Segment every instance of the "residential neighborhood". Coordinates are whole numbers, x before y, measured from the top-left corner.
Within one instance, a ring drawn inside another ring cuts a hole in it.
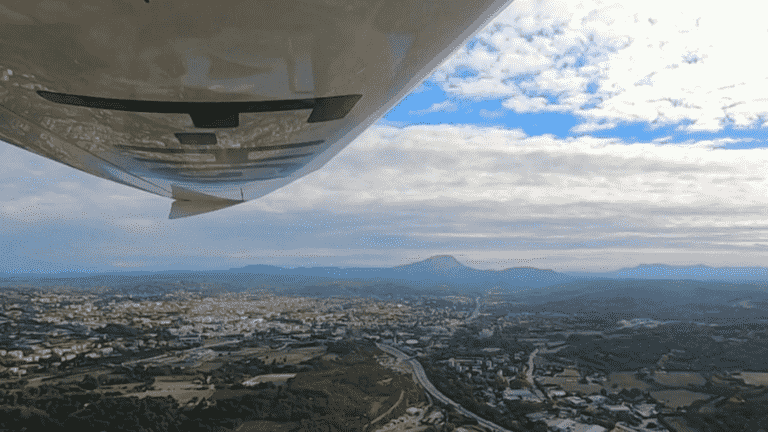
[[[209,407],[211,392],[234,385],[252,389],[265,385],[286,385],[300,378],[312,359],[328,358],[340,343],[387,349],[373,357],[381,365],[423,387],[431,403],[412,406],[420,415],[390,413],[377,420],[379,426],[428,424],[435,431],[461,428],[577,432],[652,432],[697,430],[689,409],[705,413],[764,394],[766,373],[737,368],[720,372],[694,366],[685,372],[674,366],[689,355],[682,345],[659,353],[637,352],[626,357],[624,368],[614,366],[617,353],[608,349],[618,344],[640,350],[652,338],[664,337],[662,322],[622,320],[590,322],[574,315],[541,313],[521,314],[506,312],[505,302],[495,297],[463,296],[411,296],[390,300],[361,297],[316,297],[279,295],[268,290],[207,295],[189,289],[154,296],[67,289],[5,289],[1,314],[0,370],[6,390],[72,381],[72,377],[96,376],[95,380],[116,394],[156,395],[167,378],[158,375],[136,388],[109,386],[110,376],[124,376],[115,382],[129,382],[129,374],[161,368],[190,376],[189,386],[201,386],[195,402],[181,398],[184,403]],[[765,329],[746,327],[736,333],[728,326],[690,324],[712,343],[738,346],[742,340],[766,341]],[[266,375],[230,375],[222,380],[216,372],[228,359],[257,359]],[[464,426],[445,420],[450,416]]]

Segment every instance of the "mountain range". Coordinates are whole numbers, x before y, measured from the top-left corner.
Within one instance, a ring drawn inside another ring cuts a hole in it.
[[[768,268],[762,267],[714,267],[703,265],[677,266],[662,264],[642,264],[631,268],[623,268],[612,272],[596,273],[581,273],[571,272],[565,273],[572,276],[592,278],[633,279],[676,280],[749,281],[768,281]]]
[[[439,284],[480,285],[497,284],[515,287],[540,287],[553,285],[573,280],[572,276],[546,269],[540,269],[529,267],[518,267],[501,270],[481,270],[466,266],[450,255],[438,255],[418,262],[387,268],[341,268],[335,267],[291,268],[263,265],[252,265],[240,268],[230,269],[230,272],[249,273],[276,275],[297,275],[315,277],[352,279],[371,279],[399,281],[420,282],[432,285]]]
[[[191,273],[208,274],[220,274],[224,273],[281,276],[299,276],[338,279],[365,279],[385,281],[399,281],[436,286],[442,284],[462,286],[467,285],[481,285],[487,289],[497,285],[501,288],[550,286],[578,280],[594,279],[686,280],[739,282],[744,281],[768,281],[768,267],[712,267],[704,265],[676,266],[661,264],[645,264],[609,272],[557,272],[552,270],[529,267],[515,267],[499,270],[481,270],[464,265],[451,255],[438,255],[417,262],[391,267],[297,267],[293,268],[260,264],[224,270],[207,270],[201,271],[179,270],[147,271],[112,271],[100,269],[77,269],[67,266],[4,254],[5,262],[0,265],[0,272],[7,277],[75,277],[104,275],[117,276],[131,276]]]

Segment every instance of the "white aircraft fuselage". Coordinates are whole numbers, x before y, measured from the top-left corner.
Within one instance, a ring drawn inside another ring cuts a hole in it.
[[[206,212],[260,197],[318,169],[391,108],[504,7],[511,0],[222,0],[218,1],[126,0],[1,0],[0,5],[0,140],[89,173],[176,200],[169,217],[173,218]]]

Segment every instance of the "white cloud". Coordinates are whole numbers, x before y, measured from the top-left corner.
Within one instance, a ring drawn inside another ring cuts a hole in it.
[[[594,131],[610,129],[614,128],[618,126],[618,122],[605,121],[598,122],[594,121],[588,121],[577,125],[571,129],[572,132],[581,134],[582,133],[594,132]]]
[[[765,168],[768,164],[768,149],[722,150],[717,148],[740,140],[730,139],[712,140],[673,145],[653,143],[626,143],[616,139],[600,139],[587,137],[560,139],[550,136],[527,137],[518,130],[442,125],[444,126],[373,127],[322,170],[257,202],[255,206],[276,209],[328,207],[329,201],[334,203],[331,207],[340,211],[375,204],[386,206],[405,203],[432,202],[442,199],[466,202],[493,201],[503,207],[504,202],[546,205],[595,202],[618,203],[651,203],[655,205],[692,206],[692,211],[710,205],[731,205],[735,212],[740,205],[768,205],[768,179]]]
[[[609,125],[621,121],[641,121],[659,124],[690,122],[688,130],[718,130],[729,124],[737,127],[763,125],[768,112],[768,75],[757,49],[765,38],[768,24],[751,3],[741,1],[700,3],[639,0],[621,2],[590,0],[581,2],[517,0],[477,37],[472,48],[465,48],[444,63],[435,75],[448,91],[471,98],[503,98],[505,107],[520,112],[543,111],[569,111],[585,117],[588,123],[581,130],[589,131],[602,121]],[[454,73],[467,67],[478,72],[476,77],[460,78]]]
[[[540,97],[529,97],[521,95],[517,95],[506,100],[501,104],[506,108],[510,109],[518,113],[538,112],[547,109],[547,99]]]
[[[754,263],[766,257],[768,189],[768,149],[724,150],[719,147],[739,140],[725,139],[677,144],[627,143],[618,139],[529,137],[519,130],[444,125],[440,126],[372,127],[322,169],[263,198],[214,213],[173,221],[166,220],[170,201],[85,175],[75,180],[76,171],[6,145],[0,160],[17,159],[20,168],[0,176],[0,218],[5,241],[13,245],[17,254],[44,260],[72,260],[92,265],[145,262],[158,267],[225,267],[257,262],[283,263],[294,258],[297,264],[316,258],[300,256],[311,251],[322,265],[348,263],[379,265],[407,262],[418,254],[455,253],[478,259],[519,259],[542,256],[542,267],[573,268],[578,263],[597,265],[595,259],[616,250],[615,260],[670,263],[653,251],[664,250],[733,253]]]
[[[137,217],[132,213],[146,211],[161,205],[163,209],[154,213],[167,215],[168,200],[160,197],[87,174],[4,143],[0,142],[0,213],[3,217],[27,223],[44,221],[103,220],[119,225],[123,219],[127,220]]]
[[[550,136],[528,137],[518,130],[464,126],[414,126],[406,128],[376,127],[369,130],[322,170],[241,209],[246,213],[265,207],[279,214],[337,214],[336,218],[362,218],[367,221],[355,229],[373,229],[381,236],[398,236],[400,242],[453,245],[449,250],[475,257],[508,257],[515,254],[549,256],[557,250],[584,250],[577,256],[546,261],[559,268],[575,268],[578,262],[597,270],[598,261],[589,257],[593,251],[617,250],[609,267],[618,268],[617,262],[667,262],[666,257],[659,258],[658,250],[692,251],[700,262],[717,263],[729,250],[753,263],[764,262],[766,256],[758,243],[767,241],[768,223],[763,210],[768,204],[768,149],[724,150],[720,146],[739,141],[728,139],[693,142],[684,144],[628,143],[615,139],[578,138],[560,139]],[[374,241],[367,245],[373,250],[382,246]],[[668,262],[683,263],[683,254]],[[467,243],[484,245],[466,250]],[[377,218],[386,217],[389,222],[382,225]],[[401,254],[408,252],[402,246],[395,248]],[[503,251],[493,245],[507,244]],[[365,223],[379,223],[372,228]]]
[[[489,214],[506,217],[509,206],[555,206],[583,204],[628,205],[646,204],[696,213],[713,206],[727,209],[737,215],[743,206],[768,206],[768,149],[722,150],[721,146],[745,140],[727,139],[700,141],[674,145],[657,143],[627,143],[617,139],[599,139],[586,136],[564,139],[546,135],[530,137],[518,130],[469,126],[440,125],[401,127],[373,126],[322,169],[261,199],[190,221],[251,214],[255,211],[278,214],[318,210],[329,214],[358,212],[362,209],[420,209],[425,204],[437,208],[463,206],[495,206]],[[6,145],[3,160],[23,161],[16,170],[5,171],[0,183],[0,214],[15,220],[101,220],[109,226],[132,235],[169,231],[170,236],[186,221],[166,223],[169,200],[90,176],[77,177],[74,170]],[[543,210],[541,217],[553,217]],[[42,160],[44,174],[38,172]]]

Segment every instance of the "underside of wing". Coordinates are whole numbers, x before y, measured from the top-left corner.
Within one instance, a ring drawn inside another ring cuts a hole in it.
[[[45,0],[4,0],[0,26],[0,140],[95,175],[175,200],[169,218],[179,218],[221,209],[265,195],[321,167],[400,100],[474,32],[508,4],[510,0],[307,0],[288,2],[281,0],[244,0],[156,2],[104,2],[99,0],[61,1],[54,12]]]

